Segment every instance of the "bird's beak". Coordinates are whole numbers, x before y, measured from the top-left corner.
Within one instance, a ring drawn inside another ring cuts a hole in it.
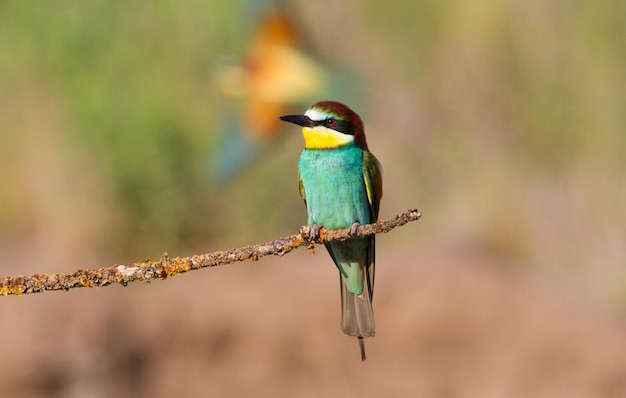
[[[296,124],[303,127],[311,127],[315,126],[315,124],[308,116],[302,115],[286,115],[284,116],[280,116],[280,119],[284,121]]]

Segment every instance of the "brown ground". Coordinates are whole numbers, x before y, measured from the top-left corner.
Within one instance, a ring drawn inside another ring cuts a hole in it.
[[[5,397],[119,397],[225,396],[290,397],[346,396],[487,397],[626,397],[626,323],[601,303],[576,294],[575,290],[538,276],[503,270],[488,260],[462,260],[441,250],[420,247],[399,249],[390,247],[391,238],[380,238],[375,301],[378,335],[366,341],[368,360],[361,364],[356,341],[343,335],[339,326],[339,289],[336,273],[323,249],[314,257],[301,250],[284,257],[205,270],[149,285],[114,286],[100,289],[0,298],[2,312],[0,376],[0,389]]]

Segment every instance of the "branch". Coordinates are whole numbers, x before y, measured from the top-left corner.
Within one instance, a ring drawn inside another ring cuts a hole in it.
[[[271,242],[222,251],[188,257],[178,257],[171,259],[165,252],[161,259],[157,261],[146,260],[128,267],[124,265],[116,265],[109,267],[87,270],[81,270],[68,274],[37,274],[30,276],[0,277],[0,296],[29,294],[55,290],[61,290],[66,291],[73,288],[86,287],[95,288],[117,283],[125,286],[129,283],[140,280],[148,283],[156,279],[165,279],[170,276],[181,274],[193,270],[248,260],[256,261],[260,258],[269,255],[284,255],[299,247],[307,245],[310,251],[314,253],[314,243],[321,243],[333,241],[342,241],[355,237],[359,237],[388,232],[394,228],[419,219],[422,214],[416,209],[412,209],[391,219],[379,221],[375,223],[359,226],[354,237],[350,235],[350,229],[331,230],[321,229],[319,238],[314,241],[310,238],[310,226],[303,226],[297,234],[275,240]]]

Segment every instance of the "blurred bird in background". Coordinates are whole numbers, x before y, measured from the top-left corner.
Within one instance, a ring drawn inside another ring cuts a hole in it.
[[[289,113],[298,106],[311,103],[314,98],[333,97],[355,102],[357,97],[358,78],[354,72],[328,65],[317,58],[306,41],[302,27],[284,3],[279,1],[251,1],[250,7],[255,10],[254,15],[256,28],[253,32],[243,65],[223,64],[218,66],[215,76],[218,89],[224,96],[237,99],[235,109],[229,109],[222,123],[217,143],[212,152],[209,166],[212,181],[219,184],[233,179],[253,160],[267,151],[284,130],[279,124],[279,116]]]

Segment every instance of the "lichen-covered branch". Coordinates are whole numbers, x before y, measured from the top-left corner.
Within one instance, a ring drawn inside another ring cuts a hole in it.
[[[165,253],[161,259],[154,261],[149,260],[139,263],[135,263],[131,266],[119,265],[96,269],[80,270],[72,273],[50,274],[38,274],[30,276],[0,277],[0,296],[29,294],[47,291],[60,290],[66,291],[73,288],[84,287],[96,288],[116,283],[124,285],[136,281],[150,282],[156,279],[166,279],[167,277],[206,267],[211,267],[240,261],[251,260],[255,261],[264,256],[275,255],[281,256],[301,246],[308,246],[310,251],[313,251],[313,244],[364,236],[388,232],[394,228],[419,219],[422,214],[416,209],[412,209],[391,219],[379,221],[375,223],[359,226],[354,236],[350,236],[350,229],[332,230],[321,229],[319,238],[314,241],[310,238],[310,227],[305,226],[300,229],[299,233],[270,242],[194,256],[171,258]]]

